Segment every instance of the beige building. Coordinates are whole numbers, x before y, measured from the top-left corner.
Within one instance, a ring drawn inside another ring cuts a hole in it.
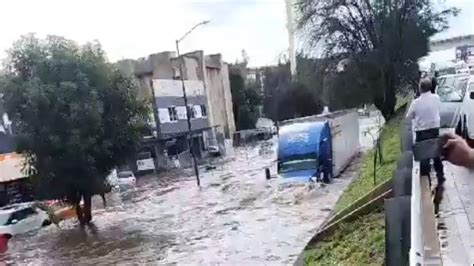
[[[207,90],[207,94],[209,109],[211,114],[210,121],[211,125],[219,125],[226,138],[231,138],[231,137],[235,131],[235,122],[234,118],[232,97],[229,80],[228,66],[227,63],[223,62],[221,54],[205,55],[205,65],[206,73],[205,82]]]
[[[207,115],[210,127],[213,128],[212,133],[220,132],[224,134],[226,138],[230,138],[235,131],[235,127],[232,103],[232,98],[229,81],[228,66],[222,59],[221,54],[204,55],[203,51],[195,51],[181,55],[184,60],[182,67],[184,80],[195,81],[201,81],[203,85],[207,103]],[[120,69],[125,72],[136,77],[140,85],[139,97],[144,98],[164,98],[154,92],[160,93],[154,86],[161,80],[180,80],[181,73],[175,52],[160,52],[162,53],[152,54],[146,58],[142,58],[135,60],[128,59],[117,62]],[[189,98],[194,96],[187,93]],[[160,106],[155,106],[155,108],[160,108]]]

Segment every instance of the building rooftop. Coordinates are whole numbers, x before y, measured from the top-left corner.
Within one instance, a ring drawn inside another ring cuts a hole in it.
[[[13,153],[8,153],[6,154],[0,154],[0,183],[3,183],[20,179],[26,176],[22,173],[23,163],[23,158],[24,158],[21,154]]]

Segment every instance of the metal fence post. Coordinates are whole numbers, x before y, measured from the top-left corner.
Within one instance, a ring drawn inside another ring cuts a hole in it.
[[[385,209],[385,245],[386,253],[385,264],[388,266],[393,266],[408,265],[409,261],[410,239],[411,232],[410,231],[410,212],[411,196],[404,196],[388,199],[386,200],[384,205]]]

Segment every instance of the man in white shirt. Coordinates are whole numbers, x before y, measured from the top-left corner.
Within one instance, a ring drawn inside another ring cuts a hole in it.
[[[416,142],[426,141],[424,140],[434,139],[439,137],[440,119],[440,110],[441,102],[438,95],[431,93],[432,85],[432,80],[425,78],[420,81],[419,88],[420,96],[412,102],[405,117],[414,120],[414,128],[416,135]],[[434,167],[436,172],[439,184],[444,182],[444,174],[443,165],[441,160],[439,157],[433,159],[434,163]],[[420,176],[429,176],[431,168],[430,165],[430,160],[425,160],[420,162]]]

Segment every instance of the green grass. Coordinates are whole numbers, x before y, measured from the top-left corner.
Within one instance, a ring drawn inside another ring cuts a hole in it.
[[[313,246],[309,247],[304,251],[305,259],[305,265],[383,265],[384,261],[385,232],[384,231],[384,211],[380,208],[375,211],[360,217],[355,221],[340,224],[335,233],[327,237]],[[400,133],[404,112],[403,108],[398,110],[396,116],[386,123],[381,134],[381,140],[383,159],[383,163],[377,165],[376,185],[392,177],[392,174],[396,167],[396,162],[400,154]],[[336,204],[335,209],[336,213],[348,206],[356,200],[364,195],[374,188],[373,172],[374,168],[373,164],[374,152],[370,151],[364,155],[361,167],[359,171],[359,177],[352,182],[343,193]]]
[[[349,223],[342,223],[336,232],[328,238],[305,251],[305,265],[383,265],[384,257],[384,215],[381,209],[361,217],[357,220]]]
[[[396,167],[396,162],[400,153],[400,130],[404,112],[398,112],[398,114],[386,123],[381,134],[381,140],[383,159],[383,163],[377,165],[376,178],[376,185],[392,177],[392,173]],[[362,196],[369,192],[374,186],[374,180],[373,176],[374,166],[373,164],[374,152],[370,151],[364,155],[361,167],[359,171],[359,177],[350,184],[341,196],[335,206],[335,213],[343,209]]]

